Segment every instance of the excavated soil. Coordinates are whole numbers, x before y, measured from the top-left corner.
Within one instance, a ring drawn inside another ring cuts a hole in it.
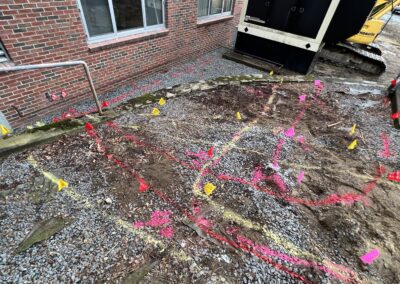
[[[285,83],[281,84],[262,82],[221,86],[172,98],[171,90],[158,93],[170,98],[164,106],[156,104],[125,112],[126,106],[120,106],[121,116],[111,122],[2,159],[0,187],[5,196],[0,201],[0,279],[2,283],[21,282],[65,282],[186,283],[400,283],[399,237],[400,219],[400,195],[398,183],[387,180],[388,173],[398,170],[399,134],[390,126],[390,111],[382,95],[372,91],[354,92],[354,88],[341,84]],[[72,224],[50,238],[34,245],[22,254],[13,254],[14,250],[38,221],[60,215],[74,218]],[[359,257],[373,249],[379,249],[381,255],[370,265],[363,264]],[[57,191],[49,173],[70,183],[68,188]],[[216,188],[209,197],[204,193],[204,185],[211,182]],[[161,211],[169,217],[151,223],[147,222]],[[151,116],[152,107],[160,108],[160,116]],[[352,151],[347,148],[356,138],[357,146]],[[356,132],[350,134],[353,124]]]

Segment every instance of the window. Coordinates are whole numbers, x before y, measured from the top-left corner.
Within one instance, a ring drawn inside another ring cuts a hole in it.
[[[78,0],[81,10],[86,31],[90,42],[93,42],[106,39],[110,39],[164,27],[164,17],[163,0]]]
[[[198,17],[205,17],[214,16],[229,15],[231,14],[232,4],[233,4],[233,0],[198,0]]]
[[[0,42],[0,64],[3,63],[9,62],[10,61],[10,57],[9,57],[5,48],[1,41]]]

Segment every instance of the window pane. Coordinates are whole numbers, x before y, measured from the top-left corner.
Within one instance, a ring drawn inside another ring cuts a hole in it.
[[[113,32],[112,24],[108,2],[107,0],[81,0],[81,3],[84,15],[87,28],[90,36],[95,36]]]
[[[222,8],[223,0],[211,0],[211,9],[210,13],[211,15],[213,14],[217,14],[222,13]]]
[[[208,4],[209,0],[198,0],[198,17],[207,16],[208,14]]]
[[[223,11],[226,12],[230,12],[232,7],[232,4],[233,0],[225,0],[224,4],[224,8]]]
[[[163,23],[163,19],[162,8],[163,10],[162,4],[162,0],[145,0],[146,16],[146,22],[148,26],[161,24]]]
[[[143,27],[143,23],[142,8],[141,0],[113,0],[113,4],[117,29],[119,31],[141,27]]]

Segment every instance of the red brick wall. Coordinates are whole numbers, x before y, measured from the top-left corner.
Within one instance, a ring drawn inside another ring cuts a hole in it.
[[[2,0],[0,4],[0,37],[15,65],[45,63],[62,61],[83,60],[88,62],[98,93],[104,92],[161,69],[165,69],[182,61],[217,48],[221,45],[231,45],[234,28],[237,25],[242,1],[236,0],[232,19],[204,26],[197,26],[197,0],[166,0],[166,26],[169,31],[166,35],[136,42],[129,42],[99,50],[90,50],[87,41],[76,0]],[[31,71],[24,71],[5,74],[0,73],[0,109],[15,128],[39,120],[45,114],[64,108],[74,102],[89,98],[90,90],[82,67],[46,69]],[[64,101],[49,102],[45,97],[45,92],[54,92],[62,89],[68,90],[68,99]],[[23,116],[21,118],[15,108],[19,109]]]

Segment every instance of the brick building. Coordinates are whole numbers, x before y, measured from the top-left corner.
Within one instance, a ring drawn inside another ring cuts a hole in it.
[[[81,60],[88,63],[97,92],[101,94],[153,72],[167,69],[182,61],[220,47],[232,44],[235,27],[238,21],[242,0],[225,0],[0,0],[0,66],[10,64],[19,65]],[[74,102],[90,97],[90,89],[82,67],[46,69],[5,73],[0,73],[0,110],[14,127],[40,119],[41,115],[62,109]],[[67,89],[68,98],[52,102],[46,95],[60,92]]]

